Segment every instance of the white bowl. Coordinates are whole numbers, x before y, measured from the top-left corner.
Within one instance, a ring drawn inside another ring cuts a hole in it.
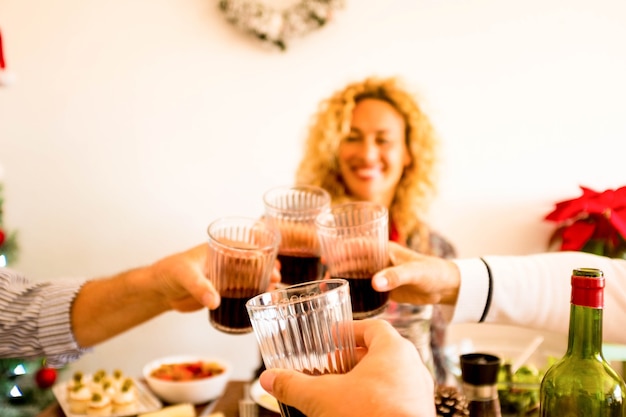
[[[143,376],[151,390],[164,401],[171,404],[184,403],[201,404],[215,399],[222,395],[228,381],[229,381],[232,369],[228,362],[219,358],[194,355],[177,355],[160,358],[152,361],[145,365],[143,369]],[[151,375],[152,371],[157,369],[162,365],[167,364],[192,363],[200,361],[210,363],[217,363],[225,370],[220,374],[203,378],[183,381],[175,381],[156,378]]]

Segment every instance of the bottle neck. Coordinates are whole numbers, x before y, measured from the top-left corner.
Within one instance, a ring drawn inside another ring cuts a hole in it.
[[[589,307],[571,304],[567,356],[588,357],[602,355],[602,335],[603,309],[599,308]]]

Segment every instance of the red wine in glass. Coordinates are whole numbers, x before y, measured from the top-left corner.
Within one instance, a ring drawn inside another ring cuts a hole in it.
[[[371,276],[368,278],[358,278],[342,276],[332,276],[332,278],[338,278],[343,279],[349,282],[352,310],[354,319],[361,319],[371,317],[379,314],[383,312],[387,304],[389,297],[389,292],[380,292],[373,289]],[[353,275],[351,274],[343,274],[346,275]]]
[[[251,323],[245,305],[248,300],[256,295],[256,292],[252,291],[233,290],[227,291],[221,293],[221,301],[219,307],[210,311],[210,317],[212,322],[217,329],[226,331],[230,333],[246,333],[252,331]]]
[[[322,265],[319,256],[303,253],[279,253],[277,257],[281,266],[280,270],[283,284],[290,285],[322,279]]]

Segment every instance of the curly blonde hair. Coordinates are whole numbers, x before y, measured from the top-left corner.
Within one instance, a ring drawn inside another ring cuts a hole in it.
[[[393,106],[404,117],[406,128],[406,144],[412,162],[406,167],[397,187],[389,212],[402,241],[406,241],[409,234],[417,232],[420,238],[420,250],[425,253],[430,253],[429,229],[424,220],[431,199],[436,192],[435,179],[436,149],[438,141],[432,124],[415,99],[402,85],[401,81],[396,77],[386,78],[369,77],[362,81],[351,83],[320,103],[318,111],[313,117],[305,144],[303,157],[296,172],[296,182],[319,186],[327,190],[331,195],[333,203],[340,203],[351,199],[342,178],[337,161],[338,149],[341,141],[349,134],[353,109],[358,102],[366,98],[384,100]]]

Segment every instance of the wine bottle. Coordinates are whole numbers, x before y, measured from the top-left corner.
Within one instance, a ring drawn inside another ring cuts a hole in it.
[[[589,268],[574,269],[571,279],[571,299],[568,344],[567,350],[563,358],[558,361],[546,372],[540,387],[540,416],[545,417],[566,417],[573,416],[598,417],[603,416],[621,417],[626,416],[626,386],[623,379],[613,370],[603,356],[602,345],[603,300],[605,281],[602,270]]]

